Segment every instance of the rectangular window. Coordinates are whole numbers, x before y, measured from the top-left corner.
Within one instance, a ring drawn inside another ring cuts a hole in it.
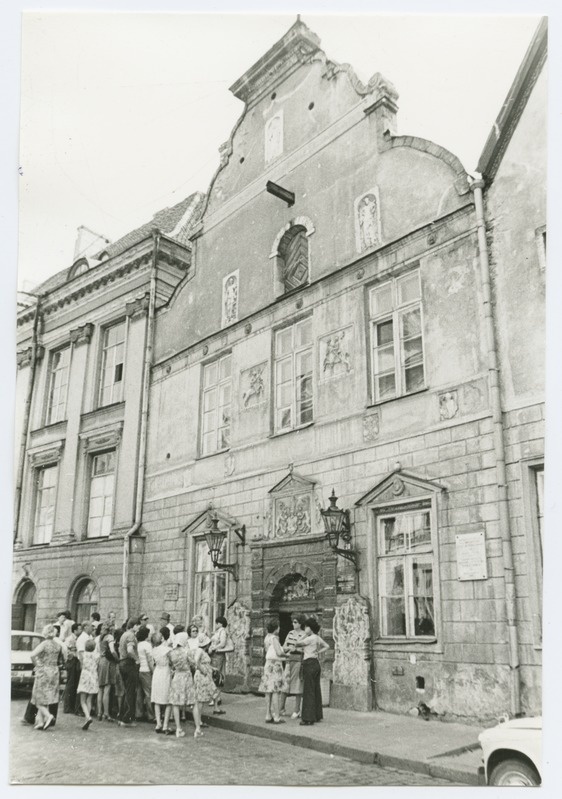
[[[202,454],[206,455],[227,449],[230,445],[231,399],[231,354],[227,354],[204,367],[203,372],[202,421]]]
[[[91,462],[90,495],[88,517],[87,538],[106,537],[110,535],[112,526],[115,479],[115,462],[116,454],[114,450],[92,456]]]
[[[275,333],[275,360],[274,369],[275,391],[275,419],[274,424],[276,432],[294,429],[312,422],[313,418],[313,394],[312,371],[313,362],[312,345],[312,320],[310,317]]]
[[[70,356],[70,347],[66,347],[51,354],[48,402],[47,424],[53,424],[66,418],[66,405],[69,376]]]
[[[123,383],[125,348],[125,332],[126,328],[125,321],[105,329],[103,336],[103,341],[101,371],[99,404],[103,406],[123,401]]]
[[[57,466],[50,466],[36,470],[35,521],[33,539],[33,544],[45,544],[50,542],[53,531],[56,500]]]
[[[382,401],[415,392],[425,387],[421,302],[419,269],[370,289],[369,306],[371,326],[372,368],[373,383],[372,392],[375,401]]]
[[[429,508],[377,516],[378,544],[378,583],[381,635],[390,637],[418,638],[435,636],[435,619],[433,577],[433,549],[431,531],[431,512]]]
[[[195,570],[194,611],[193,616],[202,615],[207,631],[213,630],[215,618],[220,615],[224,616],[226,611],[227,573],[213,568],[206,541],[198,538],[195,543]],[[220,559],[223,563],[226,556],[226,542]]]

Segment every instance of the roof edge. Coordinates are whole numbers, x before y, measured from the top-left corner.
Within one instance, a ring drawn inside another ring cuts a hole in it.
[[[546,59],[547,49],[548,17],[542,17],[535,32],[521,64],[483,148],[476,170],[488,181],[492,181],[495,177],[507,146],[511,139],[517,123],[527,103],[528,99]]]

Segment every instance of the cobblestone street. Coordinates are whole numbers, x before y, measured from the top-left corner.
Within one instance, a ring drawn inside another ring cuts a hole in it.
[[[360,763],[298,747],[214,728],[207,729],[203,738],[194,741],[192,723],[185,724],[186,737],[182,739],[153,734],[152,725],[142,724],[130,729],[118,728],[116,724],[95,721],[88,732],[82,732],[80,717],[61,714],[54,730],[42,732],[20,722],[25,708],[26,700],[18,699],[11,702],[10,780],[15,784],[146,784],[196,784],[338,786],[421,786],[448,785],[452,783],[425,775]],[[71,761],[76,765],[71,769],[67,766]]]

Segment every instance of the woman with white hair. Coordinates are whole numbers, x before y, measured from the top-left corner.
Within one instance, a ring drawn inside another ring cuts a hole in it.
[[[184,737],[185,733],[181,727],[180,711],[187,706],[195,704],[195,694],[192,673],[194,666],[193,656],[187,646],[188,638],[187,632],[181,631],[174,635],[174,647],[168,655],[173,673],[170,685],[169,696],[169,703],[172,707],[174,719],[176,726],[176,738]]]
[[[62,653],[62,645],[55,641],[56,632],[54,624],[47,624],[42,631],[44,639],[33,651],[30,656],[35,668],[35,679],[32,694],[32,702],[37,708],[37,713],[35,729],[47,730],[55,721],[55,716],[49,711],[49,705],[57,705],[60,697],[60,682],[59,657]]]

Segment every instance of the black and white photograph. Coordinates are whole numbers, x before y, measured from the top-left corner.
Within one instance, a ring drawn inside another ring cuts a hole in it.
[[[531,13],[395,13],[304,5],[299,9],[228,10],[22,8],[16,164],[10,163],[10,181],[18,180],[13,280],[5,294],[8,407],[6,491],[5,597],[11,599],[11,690],[6,712],[11,786],[92,786],[465,787],[546,785],[542,750],[544,555],[550,526],[546,425],[547,281],[552,266],[547,245],[548,41],[549,17],[538,7]]]

